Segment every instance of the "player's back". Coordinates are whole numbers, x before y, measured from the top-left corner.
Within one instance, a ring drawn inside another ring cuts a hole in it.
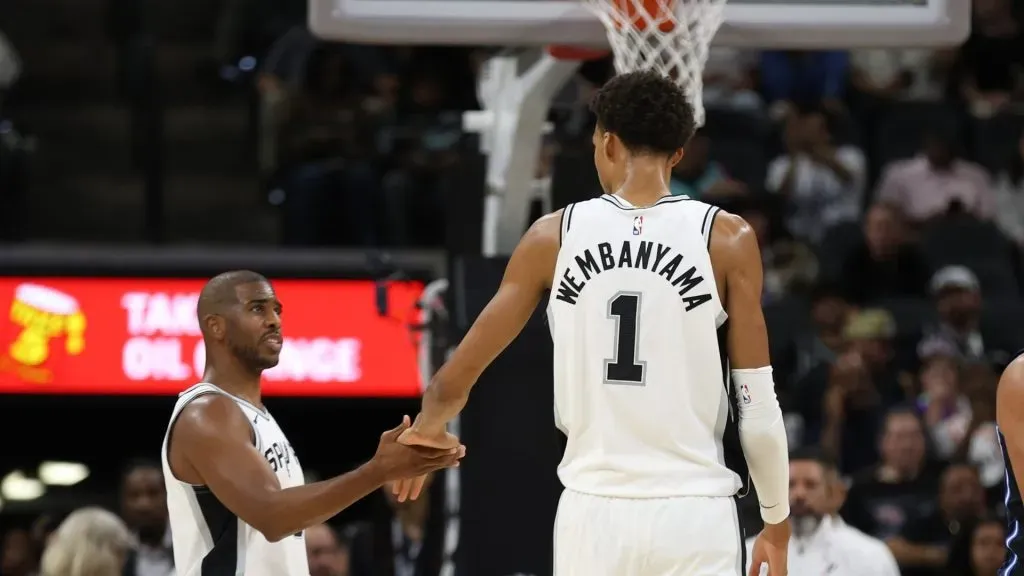
[[[561,244],[548,309],[554,344],[555,421],[569,439],[559,470],[560,479],[568,489],[601,496],[633,498],[688,496],[733,496],[742,486],[740,475],[730,469],[734,454],[729,435],[732,392],[728,388],[724,338],[726,315],[720,300],[709,253],[710,234],[718,208],[683,197],[666,197],[649,207],[635,208],[617,196],[606,196],[568,206],[562,214]]]
[[[199,383],[180,394],[172,414],[162,451],[162,458],[166,489],[170,528],[173,540],[176,573],[180,576],[233,576],[240,573],[249,576],[309,576],[303,533],[288,536],[278,542],[268,542],[262,534],[229,511],[208,488],[185,483],[175,477],[169,465],[169,442],[174,424],[183,409],[194,399],[207,394],[220,394],[233,400],[252,425],[255,445],[277,477],[282,489],[304,484],[303,472],[289,442],[276,422],[268,412],[209,383]]]

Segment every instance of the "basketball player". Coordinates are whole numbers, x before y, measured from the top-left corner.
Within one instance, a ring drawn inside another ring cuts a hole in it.
[[[395,440],[408,426],[408,416],[399,427],[383,434],[375,456],[358,470],[327,480],[304,486],[302,470],[289,442],[261,401],[261,371],[277,365],[282,346],[281,323],[282,307],[267,279],[253,272],[237,271],[217,275],[202,289],[198,304],[198,318],[206,349],[206,367],[203,380],[181,394],[175,406],[161,452],[176,570],[180,576],[309,576],[303,530],[324,521],[390,481],[411,477],[456,464],[463,451],[458,447],[443,449],[403,446]]]
[[[787,440],[772,378],[765,324],[761,308],[762,264],[754,233],[745,220],[714,207],[667,191],[670,174],[695,128],[692,109],[678,85],[654,72],[642,71],[617,76],[599,91],[592,106],[599,122],[593,136],[596,166],[605,195],[569,206],[532,224],[511,257],[500,288],[424,394],[421,414],[400,441],[438,447],[454,446],[444,427],[464,406],[471,388],[491,361],[516,337],[549,289],[548,314],[554,342],[554,391],[556,423],[569,440],[557,473],[564,485],[555,527],[555,572],[558,576],[733,575],[743,572],[743,542],[734,502],[748,474],[756,486],[766,527],[753,547],[752,575],[766,562],[771,576],[785,576],[789,525]],[[396,485],[400,498],[417,495],[417,480]]]
[[[1006,545],[1008,550],[1006,561],[999,573],[1000,576],[1017,576],[1024,575],[1024,538],[1021,538],[1021,529],[1024,522],[1024,504],[1021,497],[1024,487],[1014,471],[1024,468],[1024,420],[1021,409],[1024,404],[1024,353],[1021,353],[1008,365],[1001,377],[998,385],[996,410],[998,437],[1005,461],[1006,491],[1004,500],[1008,525]]]

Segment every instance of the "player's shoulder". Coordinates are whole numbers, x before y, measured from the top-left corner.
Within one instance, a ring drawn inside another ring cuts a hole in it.
[[[1004,370],[1000,378],[997,392],[998,396],[1009,396],[1016,399],[1017,398],[1024,399],[1024,351],[1020,351],[1011,361]]]
[[[561,238],[561,232],[563,225],[563,219],[566,213],[567,208],[563,208],[544,215],[537,219],[528,229],[521,240],[521,244],[527,243],[536,246],[541,246],[550,245],[553,241],[556,248]]]
[[[210,391],[196,396],[189,401],[181,410],[173,425],[176,437],[185,436],[196,436],[201,437],[212,434],[219,434],[236,428],[248,430],[248,419],[235,401],[226,395]]]
[[[710,216],[709,247],[713,261],[723,263],[752,258],[761,259],[755,232],[751,225],[740,216],[723,210],[718,210]]]

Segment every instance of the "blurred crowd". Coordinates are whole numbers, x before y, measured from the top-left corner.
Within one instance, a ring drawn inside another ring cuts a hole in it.
[[[743,215],[756,230],[765,263],[765,304],[777,381],[792,448],[814,448],[816,455],[794,458],[793,508],[819,521],[794,532],[810,546],[825,517],[884,542],[904,576],[994,576],[1005,555],[1006,526],[1000,518],[1005,479],[993,414],[998,372],[1024,344],[1024,27],[1021,1],[974,0],[974,29],[964,45],[949,49],[887,49],[805,52],[711,49],[704,80],[708,122],[691,142],[672,179],[672,192],[715,203]],[[442,177],[460,161],[461,112],[477,107],[473,76],[490,49],[361,46],[321,43],[307,32],[301,8],[269,10],[262,2],[229,2],[216,58],[222,78],[248,77],[257,96],[257,146],[261,178],[270,202],[280,205],[284,242],[289,245],[434,246],[442,244],[444,218]],[[80,509],[58,525],[50,517],[4,535],[0,575],[73,576],[67,561],[125,562],[125,574],[160,576],[172,573],[159,465],[136,464],[123,477],[120,518],[98,509]],[[366,575],[435,576],[440,568],[440,527],[430,520],[431,499],[401,506],[381,494],[379,512],[366,526],[311,528],[306,534],[312,576]],[[558,128],[537,176],[541,180],[557,169],[558,152],[587,146],[591,120],[586,111],[587,96],[611,73],[609,61],[589,62],[556,101],[551,115]],[[16,153],[6,136],[2,97],[20,75],[16,48],[0,37],[0,184],[4,159]]]
[[[159,462],[138,459],[125,466],[118,492],[119,503],[116,513],[100,507],[85,507],[69,512],[43,515],[26,526],[10,529],[4,534],[0,551],[0,574],[8,576],[172,576],[175,572],[163,475]],[[372,495],[377,511],[371,521],[341,526],[323,524],[307,529],[304,534],[311,576],[406,576],[439,574],[442,567],[440,514],[430,515],[441,493],[431,480],[424,497],[400,504],[389,490]]]

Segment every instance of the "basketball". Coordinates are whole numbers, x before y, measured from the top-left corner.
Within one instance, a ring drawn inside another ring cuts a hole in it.
[[[650,23],[656,23],[659,31],[664,32],[671,32],[675,27],[676,23],[672,13],[675,6],[676,0],[614,0],[615,4],[623,16],[623,22],[631,23],[638,31],[644,31]]]

